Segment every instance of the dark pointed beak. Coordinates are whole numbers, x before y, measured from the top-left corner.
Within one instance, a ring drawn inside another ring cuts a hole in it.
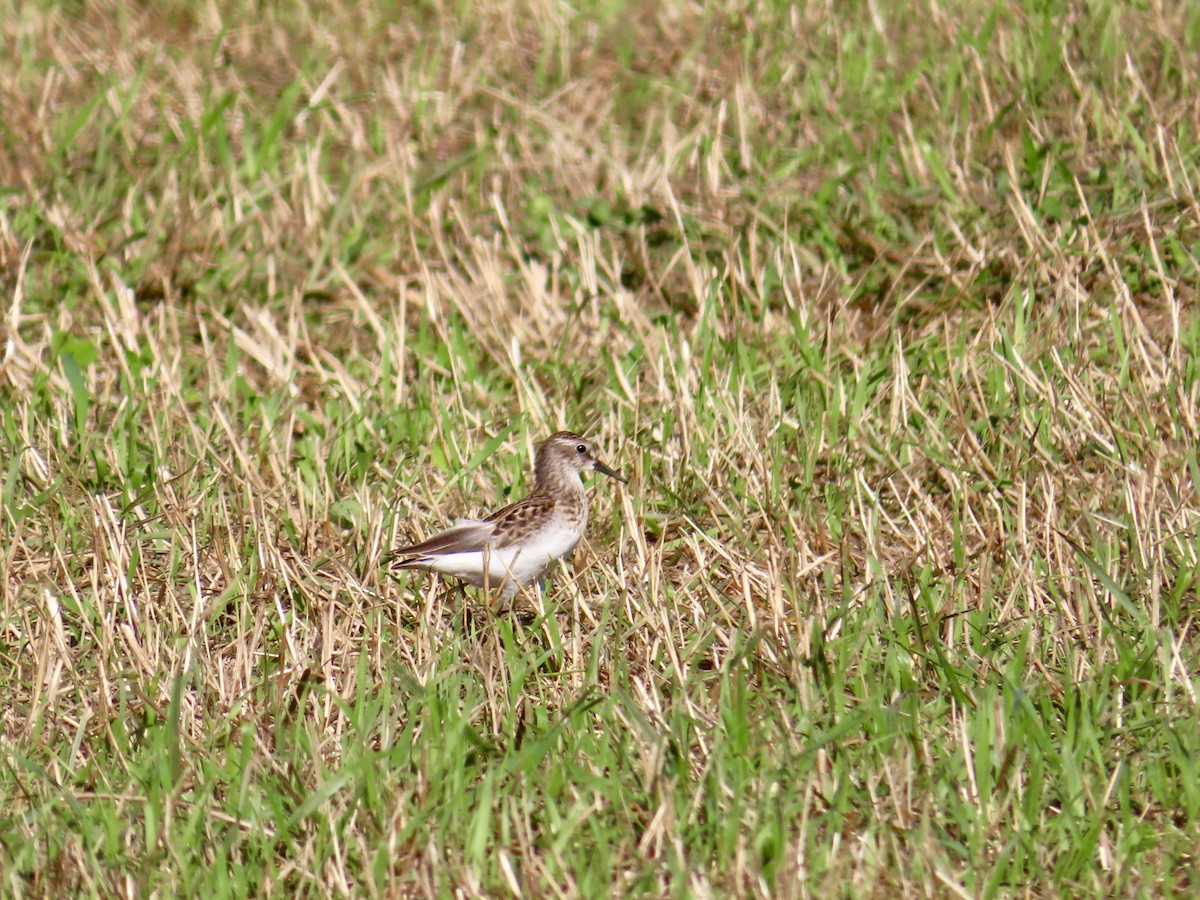
[[[593,459],[594,469],[611,478],[623,483],[628,483],[627,479],[618,472],[598,460]]]

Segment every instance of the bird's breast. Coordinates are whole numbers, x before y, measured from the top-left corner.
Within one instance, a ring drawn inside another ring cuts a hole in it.
[[[581,530],[572,523],[555,522],[531,535],[521,546],[520,555],[540,562],[544,565],[571,552],[579,542],[582,534]]]

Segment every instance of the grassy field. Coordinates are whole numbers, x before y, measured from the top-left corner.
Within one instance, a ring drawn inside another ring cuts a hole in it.
[[[0,374],[0,894],[16,896],[804,896],[823,897],[1194,896],[1200,889],[1200,638],[1197,634],[1200,213],[1200,5],[1080,0],[801,3],[508,0],[357,4],[0,2],[0,271],[4,342]],[[535,443],[559,427],[587,432],[631,484],[593,484],[591,534],[526,615],[490,611],[478,592],[385,566],[388,549],[522,495]]]

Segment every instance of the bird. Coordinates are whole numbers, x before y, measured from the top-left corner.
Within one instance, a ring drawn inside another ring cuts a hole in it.
[[[452,526],[424,541],[395,550],[388,556],[395,568],[427,570],[454,577],[488,592],[499,590],[501,602],[507,604],[521,590],[536,582],[541,587],[546,570],[557,560],[571,553],[584,535],[588,520],[588,503],[581,476],[585,471],[596,471],[625,484],[628,479],[596,458],[592,441],[571,431],[559,431],[540,443],[535,454],[533,491],[526,497],[480,519],[460,518]]]

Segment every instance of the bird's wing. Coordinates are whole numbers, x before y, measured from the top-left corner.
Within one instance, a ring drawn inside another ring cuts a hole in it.
[[[480,551],[486,546],[494,531],[496,525],[489,521],[458,519],[454,526],[431,537],[423,542],[395,550],[389,556],[394,559],[425,556],[437,554]]]
[[[529,535],[529,522],[535,527],[553,514],[555,501],[548,496],[532,495],[522,500],[504,507],[488,516],[486,522],[492,525],[497,535],[496,548],[501,549],[525,542]]]

